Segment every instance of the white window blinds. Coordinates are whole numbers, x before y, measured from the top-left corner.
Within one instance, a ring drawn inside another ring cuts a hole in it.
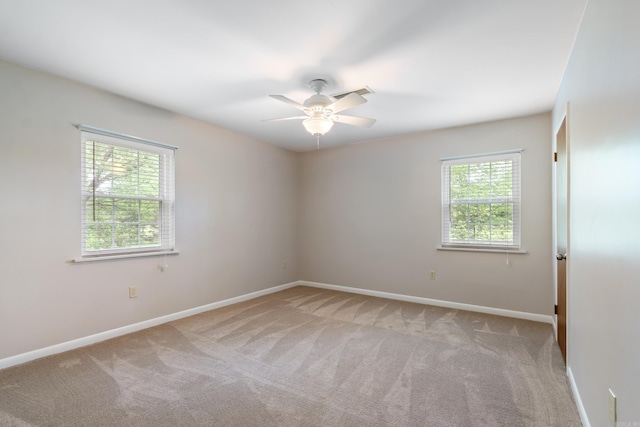
[[[516,250],[520,248],[520,164],[521,154],[520,151],[478,156],[442,159],[442,247],[489,248],[493,249]]]
[[[174,229],[175,170],[174,149],[164,147],[159,144],[147,144],[115,136],[83,131],[81,135],[82,139],[81,215],[82,221],[82,257],[170,251],[174,249],[175,234]]]

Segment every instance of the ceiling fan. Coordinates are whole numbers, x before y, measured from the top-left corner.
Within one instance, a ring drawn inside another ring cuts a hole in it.
[[[361,94],[371,93],[374,92],[367,88],[350,92],[328,96],[320,93],[327,87],[327,82],[322,79],[313,79],[309,85],[316,93],[307,99],[301,104],[286,97],[281,95],[270,95],[271,97],[287,104],[304,112],[305,116],[297,116],[264,120],[266,121],[303,120],[302,124],[311,135],[316,136],[317,146],[319,150],[319,138],[331,129],[334,123],[342,123],[357,126],[370,127],[375,123],[376,119],[342,115],[338,115],[337,113],[367,102],[367,101]]]

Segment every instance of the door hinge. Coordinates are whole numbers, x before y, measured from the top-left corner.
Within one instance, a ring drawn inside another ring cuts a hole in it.
[[[554,152],[554,156],[553,156],[554,158],[554,162],[557,162],[558,160],[558,153],[556,152]]]
[[[554,314],[556,314],[557,316],[558,312],[558,305],[554,305]]]

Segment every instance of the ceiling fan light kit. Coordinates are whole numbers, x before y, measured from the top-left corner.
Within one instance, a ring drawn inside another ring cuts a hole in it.
[[[333,121],[329,119],[313,117],[303,120],[302,124],[309,133],[314,136],[321,136],[330,130],[333,126]]]
[[[271,97],[287,104],[304,112],[307,116],[290,117],[267,120],[268,121],[277,121],[297,119],[302,119],[304,128],[312,135],[316,137],[318,150],[319,148],[319,137],[327,133],[333,126],[334,122],[338,122],[351,125],[369,127],[375,123],[374,119],[349,116],[338,116],[337,113],[361,104],[368,101],[359,93],[374,93],[367,86],[365,91],[361,90],[352,92],[341,93],[336,96],[330,97],[321,93],[327,87],[327,82],[322,79],[313,79],[309,85],[316,93],[307,99],[301,104],[281,95],[271,95]]]

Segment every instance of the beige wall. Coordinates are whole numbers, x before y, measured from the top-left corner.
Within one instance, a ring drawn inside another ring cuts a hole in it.
[[[551,242],[551,169],[550,114],[541,115],[463,127],[305,153],[300,157],[300,186],[299,199],[300,277],[304,280],[505,309],[550,315],[554,305]],[[522,148],[522,241],[528,255],[511,255],[509,267],[506,254],[437,251],[440,241],[440,157],[485,153]],[[436,281],[428,280],[428,271],[436,269]]]
[[[566,103],[570,103],[569,123],[570,179],[570,230],[568,260],[569,325],[568,334],[568,363],[591,426],[609,426],[607,394],[609,387],[617,394],[620,425],[640,425],[640,247],[640,97],[640,27],[637,22],[640,15],[640,2],[631,0],[589,0],[553,113],[553,128],[557,129],[564,115]]]
[[[293,281],[298,278],[296,257],[297,155],[210,125],[49,75],[0,62],[0,223],[2,227],[0,250],[0,359],[153,318]],[[177,188],[176,239],[180,255],[167,257],[169,268],[163,273],[156,269],[158,258],[147,258],[71,265],[64,262],[80,255],[80,134],[71,123],[83,123],[179,146],[176,159]],[[138,299],[128,299],[128,285],[138,286]],[[282,269],[283,260],[288,262],[288,269]]]

